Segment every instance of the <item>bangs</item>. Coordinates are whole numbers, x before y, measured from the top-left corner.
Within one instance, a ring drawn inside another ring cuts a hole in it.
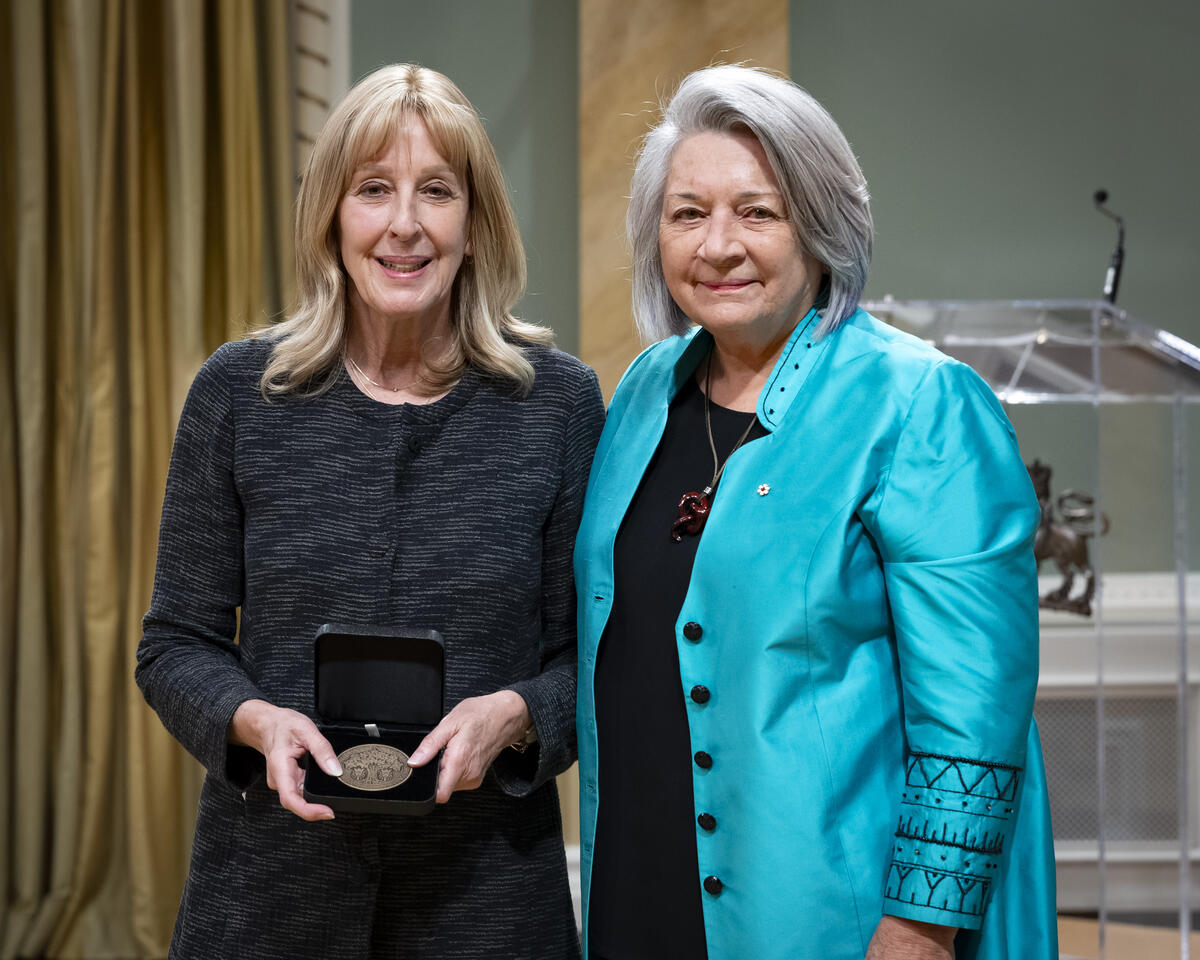
[[[345,152],[350,161],[346,166],[341,193],[346,190],[356,170],[378,157],[394,142],[400,129],[415,118],[423,122],[434,146],[466,186],[470,187],[470,124],[478,122],[471,110],[451,103],[433,101],[411,90],[383,110],[363,110],[355,117],[347,130]]]

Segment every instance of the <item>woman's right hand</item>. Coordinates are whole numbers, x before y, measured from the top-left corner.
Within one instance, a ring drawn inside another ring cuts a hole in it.
[[[332,747],[310,718],[294,710],[278,707],[262,700],[247,700],[237,708],[230,723],[229,742],[254,748],[265,756],[268,786],[277,792],[281,805],[303,819],[311,821],[333,819],[334,813],[328,806],[308,803],[303,796],[304,773],[298,762],[307,752],[329,776],[341,776],[342,769]]]
[[[865,960],[954,960],[955,954],[954,940],[956,928],[891,916],[884,914],[868,947]]]

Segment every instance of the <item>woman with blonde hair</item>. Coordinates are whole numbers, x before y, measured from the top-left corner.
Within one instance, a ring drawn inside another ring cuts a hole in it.
[[[596,377],[585,365],[549,347],[550,333],[513,317],[525,278],[523,250],[496,156],[470,103],[447,77],[416,65],[384,67],[361,81],[335,110],[316,141],[299,190],[296,227],[299,305],[289,319],[248,340],[224,345],[200,369],[180,419],[165,497],[155,587],[137,658],[137,682],[169,730],[206,768],[191,865],[171,949],[171,957],[576,957],[579,949],[570,900],[554,779],[574,758],[575,643],[570,559],[587,473],[604,414]],[[449,711],[406,761],[413,769],[439,764],[436,811],[422,818],[339,812],[304,797],[305,761],[334,778],[343,774],[336,752],[315,725],[313,635],[325,623],[392,625],[439,632],[444,644],[444,695]]]

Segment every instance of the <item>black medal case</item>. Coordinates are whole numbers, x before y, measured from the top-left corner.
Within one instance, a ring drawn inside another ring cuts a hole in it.
[[[358,745],[381,744],[411,754],[443,715],[444,654],[441,636],[437,631],[388,626],[325,624],[318,629],[314,643],[314,679],[318,729],[330,742],[336,755]],[[336,812],[420,815],[434,810],[440,754],[422,767],[414,768],[406,781],[382,790],[361,790],[325,773],[309,755],[304,758],[305,777],[304,796],[309,802],[325,804]]]

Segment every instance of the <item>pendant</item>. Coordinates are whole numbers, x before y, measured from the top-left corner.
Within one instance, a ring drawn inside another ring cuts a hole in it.
[[[677,543],[682,541],[683,534],[698,535],[703,528],[710,510],[709,489],[702,492],[689,492],[684,494],[679,501],[678,506],[679,517],[673,522],[670,533],[672,541]]]

